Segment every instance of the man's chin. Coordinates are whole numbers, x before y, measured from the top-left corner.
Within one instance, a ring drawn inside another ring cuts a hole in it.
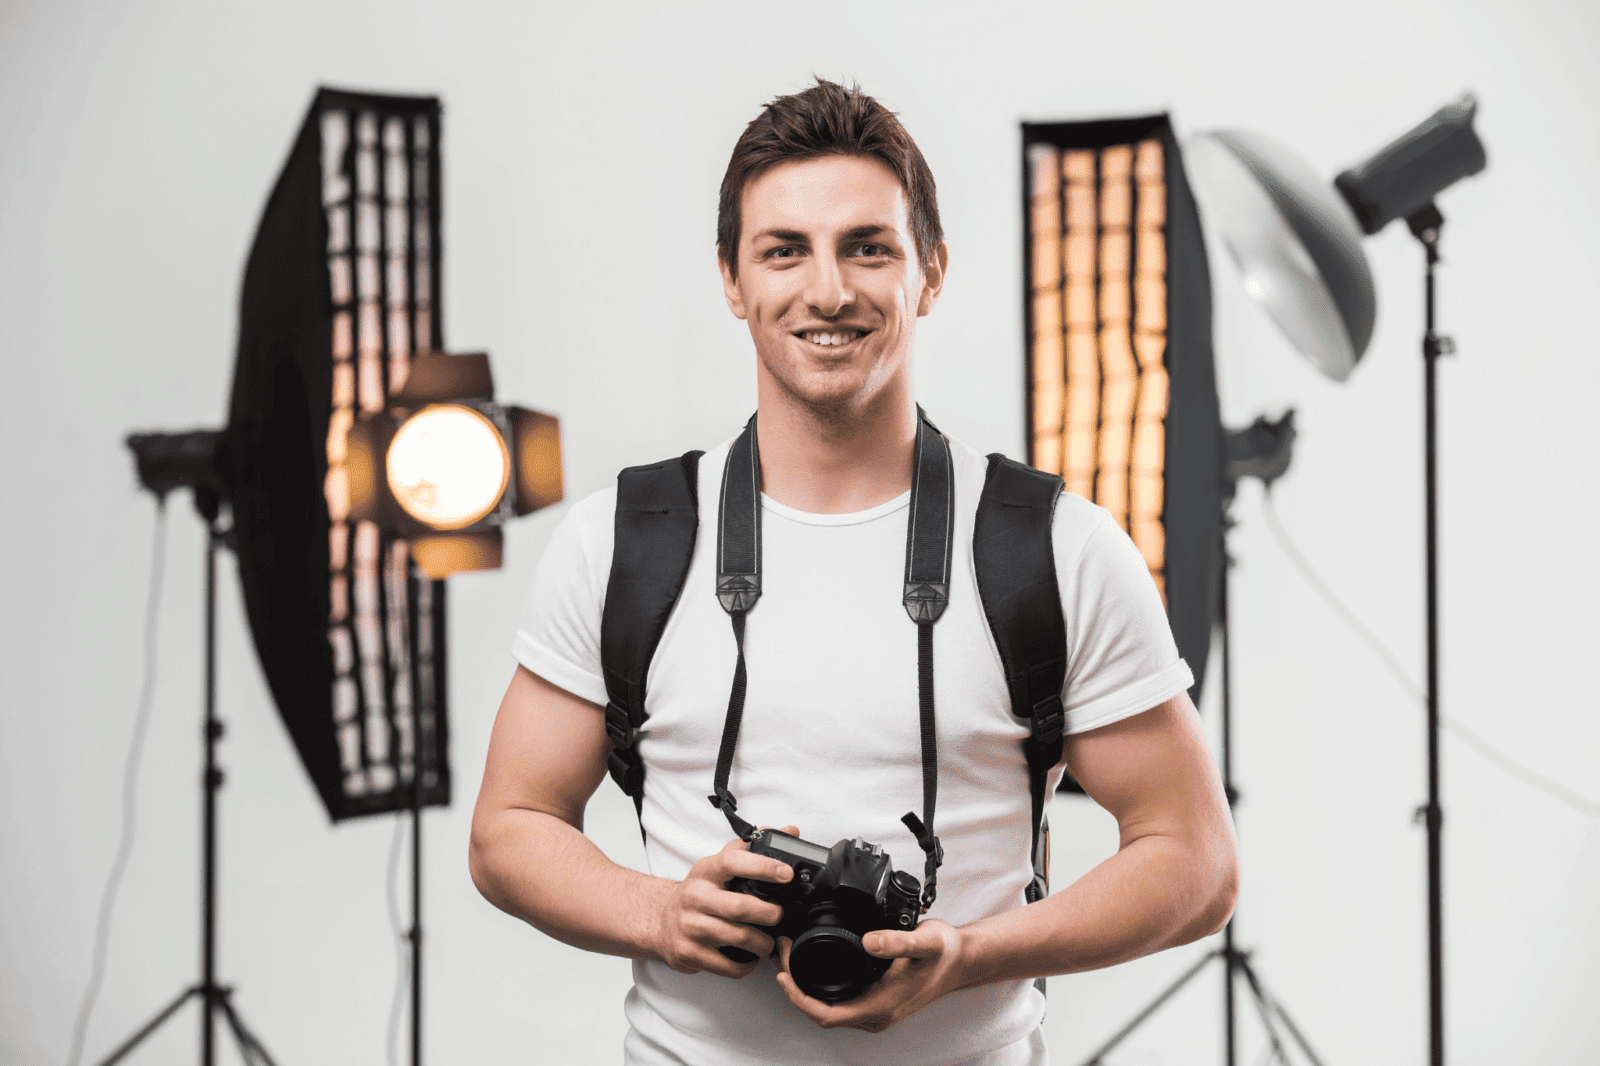
[[[799,406],[820,420],[831,422],[850,420],[869,410],[882,391],[882,382],[859,374],[807,374],[799,379],[777,379],[782,392]]]

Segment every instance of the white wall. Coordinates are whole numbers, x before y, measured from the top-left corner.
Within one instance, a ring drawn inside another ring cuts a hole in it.
[[[1580,2],[1379,0],[1296,6],[1269,3],[945,4],[98,4],[14,0],[0,5],[0,453],[6,457],[0,657],[0,1063],[61,1063],[89,965],[97,902],[117,842],[120,783],[138,685],[154,505],[136,489],[124,432],[221,423],[231,368],[236,286],[262,203],[315,86],[440,93],[446,101],[447,341],[492,352],[502,395],[562,415],[571,498],[599,489],[619,467],[721,439],[753,404],[748,342],[723,307],[712,262],[716,186],[734,137],[763,101],[821,75],[852,76],[902,114],[936,171],[954,263],[947,297],[920,337],[920,398],[946,429],[983,449],[1021,449],[1018,121],[1172,111],[1180,132],[1231,125],[1276,135],[1331,177],[1468,87],[1479,94],[1489,170],[1448,193],[1440,315],[1462,349],[1440,372],[1445,710],[1511,756],[1596,798],[1600,724],[1587,662],[1596,643],[1595,310],[1600,9]],[[1263,973],[1329,1063],[1419,1061],[1425,1041],[1423,836],[1410,817],[1423,792],[1422,716],[1293,571],[1266,529],[1253,485],[1236,507],[1236,689],[1245,887],[1237,926]],[[222,963],[244,1012],[282,1063],[382,1062],[395,968],[384,894],[392,818],[329,828],[260,683],[228,560],[220,605],[224,743]],[[1221,393],[1230,422],[1294,404],[1303,430],[1294,468],[1277,491],[1279,514],[1321,571],[1410,667],[1422,673],[1420,251],[1398,225],[1368,243],[1382,306],[1372,350],[1347,386],[1326,382],[1300,361],[1241,291],[1225,256],[1214,260]],[[1509,777],[1445,736],[1449,1033],[1456,1064],[1600,1060],[1600,825]],[[454,581],[451,632],[457,806],[427,817],[428,1039],[431,1062],[615,1062],[627,964],[561,947],[488,907],[465,874],[468,818],[524,586],[561,507],[512,528],[504,571]],[[98,1055],[195,976],[201,535],[185,498],[171,508],[156,702],[138,792],[139,839],[122,891],[88,1054]],[[1204,949],[1201,944],[1110,971],[1055,981],[1046,1026],[1058,1062],[1073,1063]],[[1212,973],[1131,1041],[1117,1063],[1197,1063],[1220,1059],[1218,981]],[[1058,884],[1115,846],[1110,818],[1077,800],[1056,804]],[[629,807],[608,785],[590,807],[594,835],[623,862],[640,859]],[[154,1038],[136,1062],[189,1061],[195,1037],[192,1013]]]

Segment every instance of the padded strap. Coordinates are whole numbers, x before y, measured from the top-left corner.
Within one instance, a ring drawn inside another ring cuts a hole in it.
[[[918,406],[918,428],[914,448],[911,507],[908,524],[903,603],[912,621],[919,624],[936,622],[948,606],[954,509],[952,460],[947,442]]]
[[[756,418],[753,414],[743,431],[731,446],[725,464],[719,502],[719,521],[717,596],[726,612],[749,612],[761,594],[761,483],[759,449],[756,431]]]
[[[944,854],[933,827],[937,792],[937,738],[934,712],[932,627],[948,606],[953,534],[953,466],[948,443],[919,407],[913,458],[912,484],[902,605],[918,627],[919,707],[923,777],[923,814],[908,813],[903,819],[925,854],[924,913],[936,897],[936,875]],[[730,616],[738,648],[738,658],[709,802],[723,812],[735,834],[747,840],[754,826],[737,814],[737,800],[728,786],[744,708],[746,681],[743,647],[746,617],[761,595],[761,481],[756,419],[754,415],[730,448],[724,470],[719,509],[717,596]]]
[[[1047,774],[1061,759],[1065,718],[1061,699],[1066,677],[1066,635],[1051,537],[1054,509],[1065,486],[1062,479],[996,454],[990,455],[984,488],[975,519],[974,560],[980,599],[1003,665],[1014,716],[1030,720],[1031,734],[1023,743],[1029,776],[1033,838],[1031,847],[1035,876],[1026,894],[1031,903],[1048,892],[1045,807]]]
[[[691,451],[678,458],[645,466],[627,468],[618,475],[618,492],[614,523],[614,551],[601,624],[601,660],[607,692],[606,725],[612,746],[607,759],[611,776],[642,812],[644,768],[636,747],[646,717],[645,698],[649,665],[686,580],[698,528],[697,473],[701,451]]]

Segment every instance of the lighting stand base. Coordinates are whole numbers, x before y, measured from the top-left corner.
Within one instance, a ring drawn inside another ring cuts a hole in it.
[[[227,1023],[234,1036],[240,1055],[249,1066],[275,1066],[274,1061],[241,1018],[231,1002],[232,987],[198,984],[188,988],[97,1065],[112,1066],[131,1052],[192,998],[198,998],[208,1015],[220,1014]]]
[[[1298,1046],[1305,1057],[1314,1066],[1324,1066],[1281,1004],[1268,992],[1251,965],[1248,953],[1229,946],[1210,951],[1163,991],[1109,1040],[1084,1061],[1083,1066],[1106,1066],[1103,1058],[1119,1045],[1173,996],[1194,978],[1214,959],[1224,960],[1230,992],[1236,978],[1243,976],[1272,1047],[1274,1061],[1286,1064],[1290,1062],[1279,1028],[1280,1024]],[[1231,1064],[1233,1056],[1231,1020],[1229,1058]]]
[[[246,1066],[276,1066],[264,1047],[244,1023],[230,1001],[233,988],[216,982],[219,884],[217,875],[218,795],[224,783],[224,773],[217,763],[218,747],[226,731],[216,711],[216,560],[219,550],[230,542],[231,531],[218,524],[220,496],[194,486],[195,507],[208,526],[205,562],[204,641],[204,715],[202,725],[204,768],[201,776],[202,802],[201,981],[185,990],[97,1065],[113,1066],[164,1024],[192,997],[201,1000],[200,1066],[216,1066],[215,1020],[219,1013],[231,1030]],[[207,438],[204,433],[187,435],[186,439]]]

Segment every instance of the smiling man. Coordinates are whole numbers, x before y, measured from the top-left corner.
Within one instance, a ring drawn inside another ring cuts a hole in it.
[[[642,725],[629,752],[611,750],[601,629],[613,567],[618,491],[606,490],[573,507],[541,561],[513,650],[519,665],[499,710],[473,824],[471,874],[490,902],[568,944],[635,960],[624,1057],[631,1064],[859,1063],[964,1066],[1044,1063],[1043,997],[1031,979],[1111,965],[1216,932],[1231,912],[1237,876],[1233,833],[1217,775],[1185,691],[1191,682],[1141,557],[1107,512],[1068,494],[1056,504],[1050,534],[1066,627],[1065,745],[1047,787],[1067,768],[1120,826],[1119,850],[1072,885],[1029,904],[1031,826],[1025,719],[1014,717],[1002,665],[978,599],[971,540],[986,461],[921,419],[912,392],[915,326],[939,301],[948,265],[931,172],[896,117],[860,91],[824,82],[769,104],[737,141],[722,187],[716,246],[729,309],[748,324],[756,355],[759,413],[745,433],[696,458],[699,526],[685,580],[650,661]],[[736,878],[788,887],[791,866],[753,851],[729,830],[743,815],[823,845],[854,838],[881,845],[899,871],[918,871],[934,845],[931,801],[923,823],[901,813],[928,794],[926,744],[936,745],[938,892],[912,930],[867,932],[859,947],[888,966],[860,995],[829,1003],[804,993],[788,967],[794,943],[768,935],[780,906],[729,886]],[[907,623],[914,470],[926,448],[947,449],[950,513],[948,604],[936,626]],[[650,875],[615,865],[582,834],[584,806],[606,774],[608,755],[636,757],[644,772],[640,811]],[[741,471],[754,483],[757,600],[725,583],[724,506]]]

